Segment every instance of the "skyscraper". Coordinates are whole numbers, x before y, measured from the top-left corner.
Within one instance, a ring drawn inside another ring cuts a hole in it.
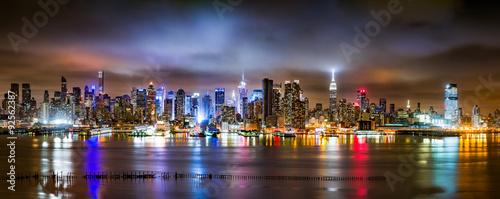
[[[136,89],[136,94],[135,92],[136,98],[136,108],[135,113],[141,123],[144,122],[145,117],[146,119],[147,112],[146,114],[147,108],[147,90],[145,89]]]
[[[104,86],[104,73],[103,71],[99,71],[98,73],[98,77],[99,81],[98,90],[99,94],[103,94],[105,93]]]
[[[452,84],[447,84],[445,88],[444,111],[444,118],[448,127],[455,127],[458,125],[459,119],[458,95],[458,93],[457,84],[450,83]]]
[[[278,116],[282,115],[281,108],[281,93],[282,85],[280,84],[274,84],[273,87],[273,96],[272,109],[272,113],[277,116]]]
[[[386,98],[380,98],[379,105],[381,112],[385,114],[387,111],[387,102]]]
[[[192,116],[191,110],[192,106],[191,102],[192,103],[191,99],[192,97],[191,95],[187,95],[185,96],[184,109],[185,109],[184,112],[185,115],[189,115]]]
[[[75,105],[80,105],[82,99],[81,96],[81,91],[80,87],[73,87],[72,90],[73,90],[74,102]]]
[[[28,83],[23,83],[22,86],[22,105],[24,113],[28,113],[30,109],[31,101],[31,93],[30,84]]]
[[[16,96],[15,97],[16,104],[19,104],[19,84],[17,83],[13,83],[12,82],[11,87],[10,91],[14,93],[15,93]]]
[[[481,126],[481,122],[480,109],[478,105],[475,105],[472,110],[472,127],[475,128],[480,128]]]
[[[48,124],[49,120],[49,113],[50,109],[49,98],[50,98],[48,90],[45,90],[44,92],[44,96],[40,112],[40,121],[44,124]]]
[[[151,82],[148,87],[147,92],[147,100],[146,98],[147,104],[147,113],[146,117],[148,121],[148,122],[152,123],[156,122],[157,117],[156,110],[156,91],[154,87],[153,82]]]
[[[361,88],[357,90],[357,102],[362,112],[367,110],[369,107],[369,101],[367,97],[367,90],[363,88]]]
[[[264,125],[268,126],[272,125],[268,123],[271,121],[268,121],[270,116],[273,115],[272,109],[273,99],[273,80],[266,78],[262,80],[263,95],[264,93],[263,104],[263,119]]]
[[[185,110],[185,99],[186,95],[184,90],[183,89],[179,89],[176,94],[175,103],[175,119],[177,120],[181,120],[184,118]]]
[[[61,78],[61,101],[64,105],[66,103],[67,95],[67,81],[65,77],[63,75]]]
[[[211,97],[208,93],[203,96],[202,101],[200,116],[198,117],[198,121],[200,121],[206,119],[210,119],[212,116],[212,101]]]
[[[155,105],[156,109],[156,113],[161,116],[162,114],[163,116],[164,108],[165,91],[164,87],[161,87],[156,90]]]
[[[200,94],[198,93],[193,93],[193,95],[191,97],[191,109],[190,111],[192,115],[196,120],[194,121],[198,121],[199,113],[199,100]]]
[[[237,108],[237,112],[241,114],[241,115],[245,115],[244,111],[243,110],[243,98],[248,97],[248,90],[246,87],[247,83],[246,85],[245,76],[243,72],[242,74],[242,78],[240,83],[238,87],[238,92],[237,105],[236,103]]]
[[[170,121],[175,119],[174,114],[174,108],[175,92],[173,91],[169,91],[167,94],[164,104],[164,114],[167,121]]]
[[[223,88],[216,88],[215,91],[215,114],[218,115],[219,115],[223,105],[224,105],[225,101],[225,89]]]
[[[338,116],[337,97],[337,85],[335,79],[335,70],[332,70],[332,77],[329,88],[329,115],[330,121],[338,121]]]
[[[293,82],[287,81],[285,82],[284,87],[283,110],[285,122],[285,126],[294,128],[301,129],[305,128],[305,102],[301,99],[301,95],[302,91],[299,84],[299,80],[294,80]]]

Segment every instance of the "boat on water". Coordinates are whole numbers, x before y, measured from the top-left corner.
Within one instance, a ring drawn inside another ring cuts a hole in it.
[[[275,136],[284,137],[296,137],[296,133],[295,133],[294,129],[288,129],[284,132],[278,131],[276,131],[272,134]]]
[[[321,131],[320,133],[321,137],[339,137],[339,136],[336,131],[337,130],[331,129],[327,129],[329,130]]]
[[[141,137],[154,136],[156,132],[156,128],[153,126],[138,126],[134,128],[134,129],[130,135],[131,136],[137,137]]]
[[[353,134],[358,135],[383,135],[386,133],[372,130],[357,130],[353,132],[355,133]]]
[[[216,137],[217,137],[218,134],[220,134],[220,130],[219,129],[214,126],[216,125],[209,125],[207,129],[204,132],[205,136]]]
[[[328,133],[322,133],[321,136],[324,137],[338,137],[340,136],[334,133],[330,133],[326,132]]]
[[[105,127],[101,128],[92,129],[89,131],[80,131],[79,134],[85,136],[92,136],[97,135],[110,133],[112,132],[112,128],[110,127]]]
[[[189,132],[189,136],[192,137],[205,137],[207,136],[203,133],[202,133],[201,129],[197,128],[193,129],[192,128]]]
[[[246,137],[259,137],[259,136],[261,133],[259,131],[255,130],[241,130],[237,133],[240,135]]]

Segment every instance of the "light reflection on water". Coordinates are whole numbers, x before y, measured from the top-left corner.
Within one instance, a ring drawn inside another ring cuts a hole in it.
[[[326,176],[379,176],[388,171],[397,170],[400,163],[399,156],[412,154],[416,157],[415,173],[397,186],[395,192],[391,192],[385,182],[370,183],[364,182],[326,182],[322,183],[296,182],[268,182],[252,181],[230,182],[195,182],[187,183],[157,180],[146,182],[104,182],[96,180],[89,180],[72,184],[40,184],[35,186],[37,195],[44,198],[55,194],[58,186],[67,194],[92,198],[103,198],[117,192],[123,196],[143,196],[136,188],[151,189],[150,198],[161,198],[166,193],[183,195],[187,197],[218,196],[229,197],[244,193],[254,196],[263,196],[303,198],[303,191],[309,191],[316,197],[331,197],[337,196],[353,198],[378,197],[398,198],[398,196],[421,197],[427,194],[443,197],[469,196],[469,194],[488,194],[494,187],[499,185],[500,177],[498,172],[492,172],[492,165],[500,165],[499,154],[500,138],[498,134],[470,134],[459,137],[431,138],[425,137],[366,135],[361,136],[343,135],[339,137],[324,138],[319,136],[299,136],[295,138],[281,138],[268,135],[255,138],[247,138],[232,134],[223,134],[218,138],[192,138],[186,135],[181,135],[158,137],[129,137],[119,134],[96,136],[88,138],[69,134],[57,136],[23,137],[19,147],[20,164],[25,171],[48,173],[53,171],[72,172],[79,173],[105,171],[158,171],[247,175]],[[296,187],[287,191],[286,186]]]

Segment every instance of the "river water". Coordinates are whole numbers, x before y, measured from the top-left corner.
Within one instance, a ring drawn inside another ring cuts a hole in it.
[[[365,136],[343,135],[337,138],[322,138],[318,136],[299,136],[295,138],[281,138],[268,135],[257,138],[246,138],[233,134],[223,134],[218,138],[193,138],[183,135],[137,138],[119,134],[101,135],[88,138],[68,134],[57,136],[21,136],[16,142],[16,171],[19,175],[37,172],[41,174],[55,172],[63,174],[70,172],[79,177],[72,180],[17,180],[16,185],[16,192],[8,192],[5,180],[0,183],[2,198],[285,198],[289,199],[298,198],[492,198],[500,194],[500,134],[471,134],[454,137],[437,138],[405,136]],[[130,172],[132,171],[152,171],[176,173],[209,174],[244,176],[329,176],[366,178],[372,176],[385,176],[387,180],[337,180],[331,181],[303,179],[299,180],[267,179],[207,179],[191,178],[187,179],[161,178],[139,180],[123,179],[88,180],[81,177],[88,172]],[[8,171],[6,137],[1,137],[1,167],[2,177]]]

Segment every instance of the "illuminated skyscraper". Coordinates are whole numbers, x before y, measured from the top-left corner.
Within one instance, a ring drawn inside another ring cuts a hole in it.
[[[175,95],[176,95],[174,91],[169,91],[167,94],[164,104],[164,111],[165,119],[168,121],[170,121],[175,119],[174,114],[175,110],[174,112]]]
[[[293,82],[287,81],[285,82],[284,87],[283,110],[285,122],[285,126],[298,129],[305,129],[305,101],[304,103],[305,98],[301,96],[302,91],[299,84],[299,80],[294,80]]]
[[[445,90],[444,111],[444,118],[448,127],[454,127],[458,126],[459,118],[458,96],[458,93],[457,84],[447,84]]]
[[[191,95],[187,95],[185,96],[184,109],[185,109],[184,112],[185,115],[192,115],[191,110],[192,106],[191,102],[192,103],[191,99],[192,97]]]
[[[136,106],[135,115],[138,117],[141,122],[142,123],[146,117],[147,113],[147,90],[145,89],[137,89],[136,92]]]
[[[250,100],[250,102],[258,100],[262,100],[263,98],[263,90],[261,89],[254,89],[251,96],[249,100]]]
[[[481,126],[481,122],[480,109],[478,105],[475,105],[472,110],[472,127],[475,128],[480,128]]]
[[[273,99],[273,80],[266,78],[262,80],[263,95],[264,93],[263,104],[263,122],[264,120],[266,126],[270,126],[272,124],[269,124],[270,122],[268,118],[272,115],[273,115],[272,109]]]
[[[367,90],[363,88],[357,90],[357,102],[361,110],[362,111],[366,111],[369,107],[369,101],[367,97]]]
[[[40,112],[40,121],[44,124],[48,124],[49,120],[49,113],[50,109],[49,98],[50,98],[48,90],[45,90],[44,93],[44,100],[43,100]]]
[[[175,119],[177,120],[181,120],[184,118],[185,110],[185,101],[186,95],[184,90],[183,89],[179,89],[176,94],[175,103]]]
[[[75,105],[80,105],[81,103],[82,98],[81,97],[81,88],[79,87],[74,87],[72,88],[73,92],[73,97],[74,95],[73,101]]]
[[[213,116],[212,109],[212,101],[211,97],[208,93],[204,95],[202,99],[201,108],[200,114],[198,118],[198,121],[201,121],[205,119],[209,119]]]
[[[381,112],[385,114],[387,111],[387,102],[386,98],[380,98],[379,105]]]
[[[63,104],[66,103],[67,91],[68,91],[67,88],[67,81],[65,77],[63,75],[61,78],[61,101]]]
[[[338,121],[338,116],[337,97],[337,85],[335,79],[335,70],[332,70],[332,77],[329,88],[329,113],[330,121]]]
[[[224,105],[225,101],[225,89],[223,88],[216,88],[215,91],[215,114],[218,115],[219,115],[223,105]]]
[[[22,86],[22,105],[24,113],[28,113],[30,109],[31,103],[31,93],[30,84],[26,83],[23,83]]]
[[[156,108],[156,112],[159,116],[163,115],[164,109],[164,107],[165,91],[164,87],[161,87],[156,90],[155,104]]]
[[[151,82],[147,90],[147,100],[146,98],[147,103],[146,107],[147,111],[146,114],[146,118],[149,123],[153,123],[156,122],[157,117],[156,110],[156,91],[152,82]]]
[[[103,94],[105,93],[104,86],[104,73],[103,71],[99,71],[98,73],[98,77],[99,81],[98,90],[99,94]]]
[[[11,87],[10,91],[14,93],[15,93],[16,96],[15,97],[16,104],[19,104],[19,84],[17,83],[13,83],[12,82]]]
[[[191,114],[195,119],[195,121],[198,121],[199,113],[199,102],[200,94],[198,93],[193,93],[192,97],[191,95],[191,100],[190,104],[191,104],[190,110]]]
[[[243,108],[243,98],[248,97],[248,91],[246,87],[246,82],[244,73],[242,73],[242,78],[239,86],[238,87],[238,96],[236,104],[237,108],[237,112],[241,114],[241,115],[245,115]]]

